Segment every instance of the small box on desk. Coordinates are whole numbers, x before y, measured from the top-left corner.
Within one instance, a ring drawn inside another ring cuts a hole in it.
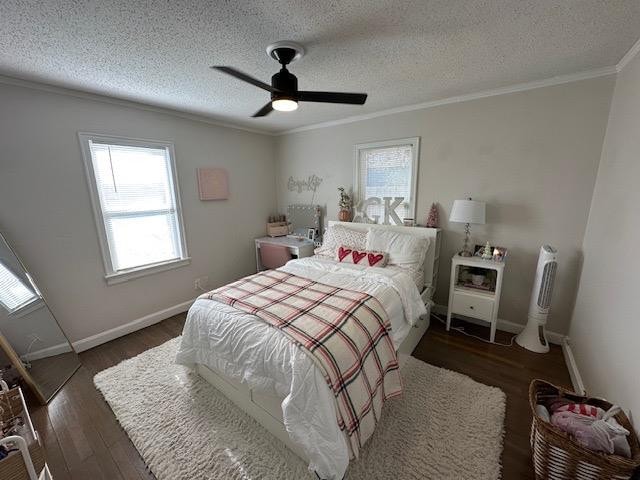
[[[289,231],[289,225],[285,222],[273,222],[271,223],[267,223],[267,235],[271,237],[275,237],[284,236],[288,235]]]

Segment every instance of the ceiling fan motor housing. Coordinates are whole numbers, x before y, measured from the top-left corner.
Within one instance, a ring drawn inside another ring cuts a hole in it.
[[[272,76],[271,83],[272,87],[280,91],[281,92],[271,92],[271,98],[273,100],[285,97],[287,98],[298,90],[298,86],[297,77],[284,68]],[[283,92],[290,95],[283,95]]]
[[[275,59],[284,66],[287,65],[293,61],[298,53],[295,49],[286,47],[282,47],[280,48],[276,48],[271,51],[270,56]]]

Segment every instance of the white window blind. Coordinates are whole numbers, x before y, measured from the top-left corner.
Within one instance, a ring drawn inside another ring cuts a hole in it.
[[[379,204],[369,202],[365,212],[369,218],[382,222],[384,217],[384,197],[403,197],[402,201],[395,211],[400,218],[414,218],[415,198],[415,188],[417,149],[417,139],[402,140],[359,145],[356,148],[356,201],[360,202],[375,197],[381,200]]]
[[[35,292],[31,289],[16,275],[8,268],[4,264],[0,262],[0,302],[7,311],[11,313],[30,303],[38,298]]]
[[[154,266],[186,258],[186,254],[173,167],[172,150],[169,146],[137,145],[87,137],[86,142],[90,157],[90,165],[97,197],[103,228],[104,242],[107,246],[109,258],[105,259],[108,276],[131,270]]]

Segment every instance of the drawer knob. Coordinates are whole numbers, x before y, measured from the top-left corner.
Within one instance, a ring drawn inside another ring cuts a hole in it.
[[[474,306],[469,306],[469,308],[473,310],[474,308]]]

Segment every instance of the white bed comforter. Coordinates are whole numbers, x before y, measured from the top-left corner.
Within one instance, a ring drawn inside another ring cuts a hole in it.
[[[268,325],[255,316],[211,300],[199,299],[193,304],[188,313],[176,362],[190,367],[201,364],[245,384],[252,389],[283,398],[282,410],[285,426],[290,436],[305,452],[310,461],[309,469],[326,479],[342,479],[349,464],[349,451],[345,437],[337,425],[334,398],[321,372],[311,358],[280,331]],[[412,278],[401,270],[385,268],[367,268],[357,265],[339,263],[319,256],[289,261],[281,270],[326,284],[352,290],[365,292],[377,298],[387,310],[392,327],[392,338],[397,348],[408,333],[417,318],[427,312]]]

